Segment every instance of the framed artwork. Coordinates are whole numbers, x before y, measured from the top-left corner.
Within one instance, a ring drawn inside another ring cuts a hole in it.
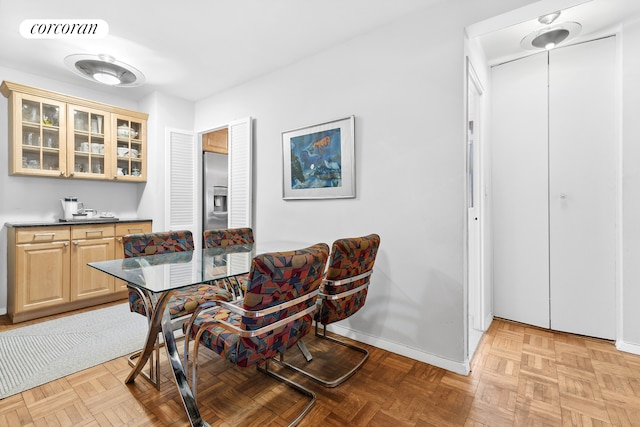
[[[355,198],[355,160],[354,115],[343,119],[282,132],[283,156],[283,196],[284,200],[299,199],[348,198]]]

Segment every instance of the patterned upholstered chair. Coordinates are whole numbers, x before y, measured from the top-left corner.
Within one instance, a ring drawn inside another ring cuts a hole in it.
[[[232,229],[205,230],[203,233],[204,245],[205,248],[220,247],[224,247],[234,245],[239,245],[251,243],[254,243],[254,239],[253,230],[250,228],[236,228]]]
[[[333,244],[326,272],[318,299],[319,308],[314,317],[316,336],[355,350],[363,355],[352,369],[336,378],[322,378],[287,362],[278,361],[282,364],[313,379],[327,387],[335,387],[348,379],[364,364],[368,357],[368,351],[364,348],[357,346],[327,335],[326,330],[327,325],[350,317],[364,306],[376,257],[380,243],[380,238],[376,233],[362,237],[337,239]],[[322,324],[322,333],[318,331],[318,326]]]
[[[315,393],[269,370],[269,361],[276,356],[282,356],[286,348],[291,346],[311,329],[314,312],[317,308],[316,300],[329,252],[328,245],[321,243],[307,248],[293,251],[261,254],[253,258],[245,300],[232,302],[218,301],[204,304],[201,309],[216,305],[218,309],[194,314],[185,328],[185,337],[195,340],[192,358],[192,391],[197,394],[197,359],[199,344],[204,345],[235,365],[242,367],[256,366],[259,371],[266,373],[309,397],[310,401],[290,425],[295,425],[310,409],[315,402]]]
[[[254,237],[252,228],[234,228],[230,229],[205,230],[203,233],[203,248],[225,247],[235,245],[242,245],[254,243]],[[248,278],[248,273],[231,277],[227,281],[228,287],[226,289],[233,293],[236,299],[241,299],[244,295]]]
[[[147,256],[171,252],[194,251],[193,235],[189,230],[164,232],[131,234],[123,236],[124,258]],[[182,325],[199,305],[205,302],[213,300],[224,300],[228,301],[233,299],[232,295],[227,291],[214,284],[201,284],[187,287],[175,291],[171,296],[167,305],[172,319],[176,325],[176,329],[180,329]],[[129,302],[130,310],[150,318],[151,314],[151,304],[148,296],[143,290],[129,286]],[[159,358],[158,345],[156,350],[155,365],[152,359],[149,376],[145,375],[159,390]],[[133,365],[133,359],[139,356],[139,352],[129,357],[129,362]]]

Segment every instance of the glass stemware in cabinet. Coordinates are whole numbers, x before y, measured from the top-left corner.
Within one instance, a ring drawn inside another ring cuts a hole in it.
[[[31,99],[22,99],[21,140],[21,158],[22,171],[29,172],[51,171],[50,173],[58,174],[61,170],[60,129],[60,106]]]

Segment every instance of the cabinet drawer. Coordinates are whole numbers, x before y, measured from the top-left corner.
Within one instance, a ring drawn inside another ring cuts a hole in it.
[[[150,222],[132,222],[128,223],[120,223],[116,224],[115,229],[116,236],[120,237],[126,235],[130,234],[145,233],[150,233],[152,227]]]
[[[52,227],[30,228],[22,228],[16,229],[16,244],[31,243],[43,243],[57,241],[68,241],[70,238],[70,229],[67,225],[66,227]]]
[[[99,225],[73,226],[71,229],[72,239],[95,239],[107,237],[114,237],[114,228],[115,228],[113,224],[106,224],[104,225]]]

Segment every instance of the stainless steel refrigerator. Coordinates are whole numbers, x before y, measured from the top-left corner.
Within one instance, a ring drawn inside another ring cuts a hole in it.
[[[227,210],[228,204],[228,156],[224,154],[220,154],[208,152],[204,152],[203,157],[203,230],[228,228],[228,214]]]

